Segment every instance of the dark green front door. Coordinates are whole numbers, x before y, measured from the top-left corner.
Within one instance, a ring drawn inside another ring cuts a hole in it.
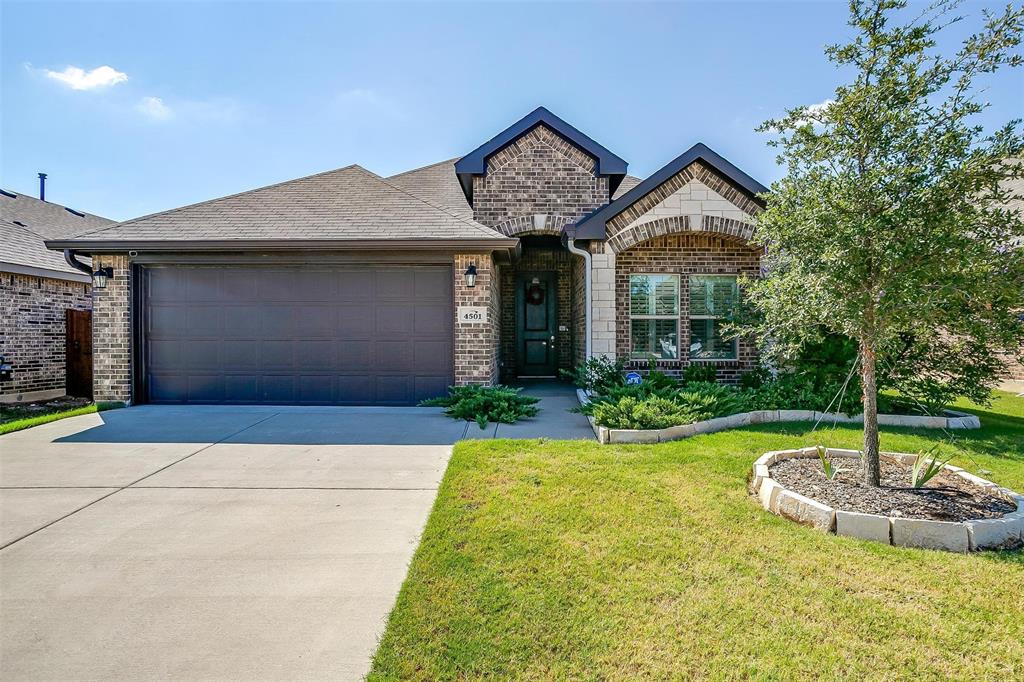
[[[557,323],[557,277],[555,272],[539,272],[535,273],[518,273],[516,283],[516,353],[517,373],[520,378],[531,377],[551,377],[557,375],[557,350],[555,346]]]

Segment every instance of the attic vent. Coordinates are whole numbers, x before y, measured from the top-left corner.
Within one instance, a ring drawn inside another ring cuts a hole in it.
[[[79,217],[85,217],[85,214],[83,213],[67,207],[64,207],[66,211],[70,213]]]
[[[10,198],[17,198],[17,195],[15,194],[2,189],[0,189],[0,194],[1,194]]]
[[[27,227],[27,225],[17,220],[15,220],[11,222],[15,223],[13,224],[23,227]]]

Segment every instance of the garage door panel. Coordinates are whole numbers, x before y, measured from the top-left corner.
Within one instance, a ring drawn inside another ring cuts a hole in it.
[[[258,342],[250,340],[226,339],[221,342],[222,346],[222,357],[227,365],[236,370],[256,370],[260,364],[260,348]]]
[[[415,314],[415,308],[412,304],[394,305],[384,304],[377,307],[377,323],[376,330],[379,335],[407,335],[413,333]]]
[[[294,308],[291,332],[305,336],[332,337],[337,326],[337,309],[329,304],[313,306],[301,306]]]
[[[154,402],[194,402],[406,405],[444,392],[452,376],[452,276],[450,267],[430,266],[247,267],[239,266],[156,266],[145,269],[144,364],[148,398]]]
[[[365,375],[341,375],[337,377],[338,389],[338,402],[344,404],[371,404],[376,403],[376,395],[374,391],[374,382],[372,377]]]
[[[374,307],[367,305],[339,305],[337,315],[337,332],[340,338],[349,339],[371,339],[374,335],[376,324],[376,315]]]
[[[376,279],[377,287],[376,296],[378,300],[395,299],[407,300],[415,296],[415,274],[413,270],[406,268],[389,268],[376,270]]]
[[[337,366],[339,370],[350,372],[364,371],[374,366],[375,357],[374,353],[375,343],[371,341],[344,341],[337,344]]]
[[[225,401],[233,403],[255,403],[259,402],[260,394],[260,385],[259,378],[255,375],[226,375],[224,378],[225,394]]]
[[[416,341],[413,345],[413,355],[412,364],[416,367],[418,372],[442,375],[447,376],[451,368],[450,344],[445,341]]]
[[[383,405],[402,405],[412,403],[412,385],[413,377],[406,375],[397,375],[393,376],[378,376],[376,382],[377,394],[377,398],[376,402]]]
[[[220,370],[223,363],[222,353],[223,349],[222,342],[218,339],[192,339],[187,344],[179,343],[180,352],[179,361],[183,369],[194,370]]]
[[[261,366],[266,369],[273,371],[293,369],[295,365],[294,358],[294,348],[295,342],[290,340],[270,340],[261,342]]]
[[[389,372],[409,372],[414,369],[412,347],[411,343],[405,339],[398,341],[382,341],[377,344],[375,349],[376,355],[376,366],[382,368],[386,367]]]
[[[248,338],[252,339],[259,338],[261,331],[261,308],[256,305],[245,305],[227,304],[221,308],[223,322],[224,336],[234,338]]]
[[[219,336],[223,328],[223,322],[222,307],[204,304],[196,307],[191,307],[187,310],[185,326],[177,332],[189,337],[200,336]]]
[[[417,304],[414,311],[413,333],[418,336],[424,335],[439,336],[445,336],[450,335],[451,321],[448,317],[449,309],[447,305],[439,303],[432,304],[428,303]]]
[[[188,377],[188,389],[187,398],[188,402],[207,403],[216,403],[223,402],[225,398],[223,375],[190,374]]]
[[[335,398],[335,378],[330,375],[304,375],[299,378],[299,393],[298,402],[306,404],[328,404],[334,402]]]

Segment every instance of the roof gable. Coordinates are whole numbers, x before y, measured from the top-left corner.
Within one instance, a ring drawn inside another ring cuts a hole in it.
[[[595,158],[596,174],[609,177],[610,189],[613,193],[626,173],[627,163],[609,150],[543,107],[538,108],[462,158],[455,165],[455,170],[467,199],[472,203],[472,176],[486,174],[488,158],[542,124]]]
[[[741,193],[759,205],[763,205],[763,201],[757,196],[769,189],[702,143],[698,143],[612,202],[578,222],[575,227],[575,237],[581,239],[607,239],[606,226],[608,222],[659,187],[692,164],[700,160],[724,178]]]

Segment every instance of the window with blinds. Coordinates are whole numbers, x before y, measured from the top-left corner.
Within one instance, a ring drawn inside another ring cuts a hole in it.
[[[679,359],[679,277],[675,275],[641,275],[630,275],[630,319],[631,357],[635,359]]]
[[[731,360],[737,358],[738,352],[736,339],[727,340],[722,337],[721,324],[734,313],[738,300],[738,285],[736,276],[706,275],[694,275],[689,278],[689,310],[690,340],[689,357],[693,360]]]

